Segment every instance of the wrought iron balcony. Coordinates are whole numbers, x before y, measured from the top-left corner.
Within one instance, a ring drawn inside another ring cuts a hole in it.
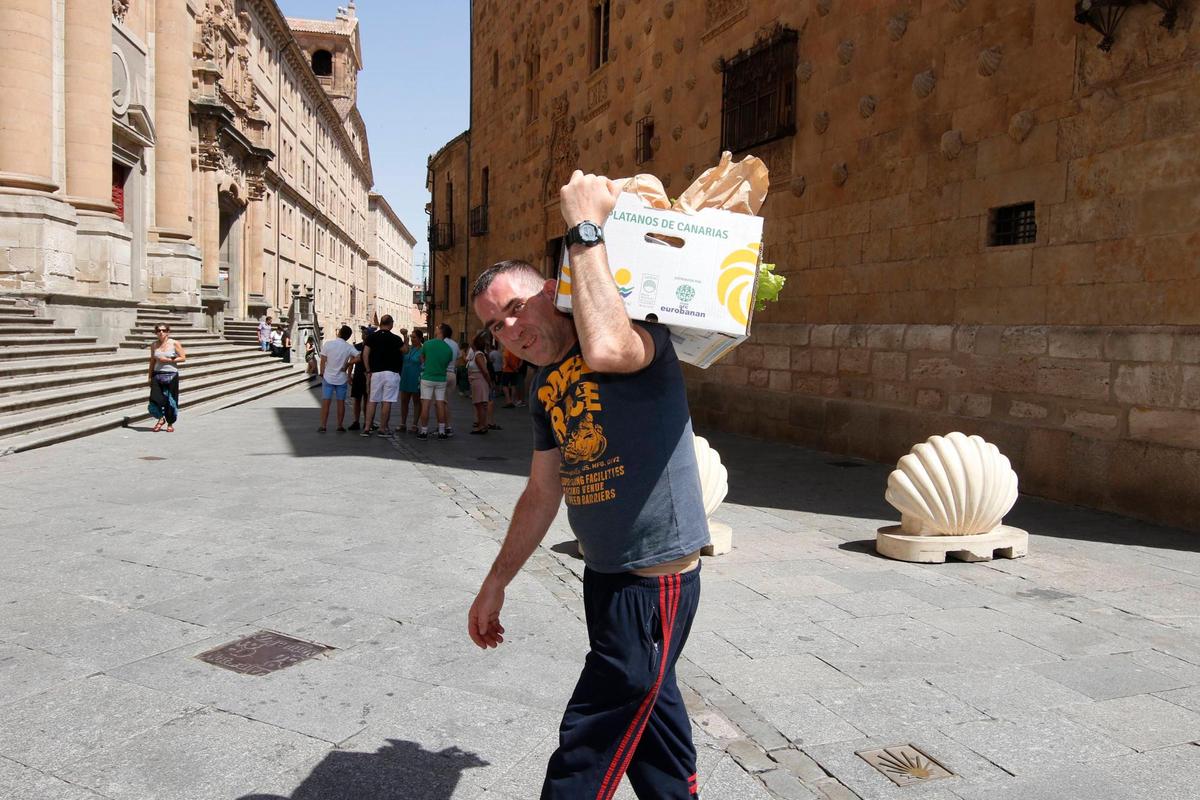
[[[431,248],[436,251],[442,251],[451,249],[454,245],[454,232],[452,223],[432,223],[430,227],[430,240]]]
[[[479,236],[488,234],[488,204],[481,204],[470,209],[469,216],[469,231],[471,236]]]

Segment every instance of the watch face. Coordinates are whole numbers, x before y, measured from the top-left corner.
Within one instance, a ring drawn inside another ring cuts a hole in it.
[[[601,240],[601,229],[593,223],[589,222],[583,222],[578,226],[579,238],[585,244],[597,242]]]

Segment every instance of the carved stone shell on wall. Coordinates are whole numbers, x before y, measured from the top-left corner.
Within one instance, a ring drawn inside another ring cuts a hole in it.
[[[573,65],[574,59],[574,53],[569,51],[566,55],[566,62],[568,66]]]
[[[624,124],[628,126],[632,124],[633,115],[632,111],[627,111],[623,118]]]
[[[634,70],[633,79],[635,83],[640,83],[642,76],[642,69],[639,67]]]
[[[625,80],[623,75],[617,78],[616,84],[618,92],[623,92],[625,85]]]
[[[585,137],[582,141],[582,149],[586,151],[590,149],[590,139]]]
[[[986,533],[997,527],[1016,501],[1018,493],[1018,479],[1008,460],[997,447],[978,436],[954,432],[944,437],[934,436],[912,448],[911,453],[903,457],[889,477],[885,499],[901,512],[904,534],[963,536]]]
[[[858,107],[860,114],[863,118],[868,118],[874,114],[877,103],[876,98],[872,95],[866,95],[859,99]]]
[[[797,197],[802,197],[806,190],[806,180],[805,176],[801,175],[793,178],[790,183],[790,189],[793,195]]]
[[[673,88],[669,86],[664,89],[663,94],[664,101],[667,103],[670,103],[673,97]]]
[[[614,158],[616,164],[618,168],[624,167],[625,159],[623,153],[618,152]]]
[[[702,130],[706,129],[709,122],[709,113],[705,110],[701,115],[697,122],[697,126]]]
[[[610,165],[607,160],[602,163],[600,169],[601,174],[606,174],[610,172]]]
[[[717,451],[702,437],[694,436],[695,455],[700,476],[704,509],[706,516],[711,516],[728,493],[728,474]]]
[[[692,180],[695,174],[695,163],[689,163],[684,166],[682,171],[683,173],[684,179],[689,181]]]
[[[651,140],[651,149],[654,151],[658,151],[661,146],[661,136],[654,136]]]
[[[647,18],[647,19],[643,27],[644,33],[649,36],[653,28],[653,18]]]
[[[853,59],[855,52],[855,45],[853,41],[849,40],[843,40],[839,45],[837,49],[837,55],[839,62],[843,65],[848,65]]]
[[[1000,46],[994,46],[981,51],[978,61],[978,71],[981,76],[989,77],[995,74],[998,70],[1002,61],[1003,55],[1003,48]]]
[[[619,50],[616,46],[612,46],[609,51],[609,62],[612,63],[616,62],[618,59]]]
[[[617,129],[617,123],[615,120],[609,123],[608,130],[610,135],[615,134]]]
[[[595,132],[593,137],[597,144],[601,142],[604,134],[603,129],[597,129]]]
[[[631,49],[633,45],[633,39],[632,35],[627,34],[624,39],[624,42],[626,49]]]
[[[940,141],[940,149],[943,156],[948,160],[954,160],[961,152],[964,146],[962,130],[952,129],[943,134]]]
[[[673,42],[673,48],[677,54],[681,53],[684,47],[684,39],[681,37],[676,37]]]
[[[948,4],[954,11],[959,12],[963,11],[966,7],[968,3],[968,0],[949,0]]]
[[[685,81],[685,86],[689,91],[695,88],[696,82],[697,82],[695,76],[689,76]]]
[[[673,15],[675,9],[675,5],[674,0],[668,0],[663,7],[663,15],[666,19],[670,19]]]
[[[912,88],[917,97],[922,98],[928,97],[933,91],[936,85],[936,78],[935,73],[931,70],[927,70],[917,74],[912,81]]]
[[[824,134],[828,129],[830,122],[830,114],[826,111],[821,111],[813,116],[813,127],[817,134]]]
[[[683,134],[683,129],[681,125],[676,125],[672,130],[672,137],[674,141],[678,141],[682,138]]]
[[[832,173],[832,179],[834,184],[839,187],[845,184],[848,179],[848,165],[844,162],[839,162],[833,166]]]
[[[1024,141],[1032,130],[1036,123],[1036,117],[1032,111],[1026,110],[1013,115],[1009,122],[1008,133],[1011,139],[1019,144]]]
[[[625,14],[625,3],[618,3],[616,7],[615,12],[617,19],[622,19]]]
[[[652,110],[652,106],[651,102],[647,101],[643,107],[643,116],[650,115]]]
[[[832,8],[833,3],[832,0],[818,0],[816,4],[816,9],[819,15],[823,17],[828,15]]]
[[[578,29],[580,25],[581,19],[579,14],[575,14],[572,19],[571,25],[573,29]]]
[[[652,58],[652,62],[655,69],[661,68],[663,61],[663,55],[661,51],[655,52]]]
[[[891,17],[886,26],[888,34],[892,41],[897,42],[903,38],[906,32],[908,22],[907,17],[901,14]]]
[[[802,84],[808,83],[813,74],[813,66],[811,62],[807,61],[802,61],[798,63],[796,70],[796,76],[798,81]]]
[[[715,73],[721,73],[724,69],[726,62],[723,56],[719,56],[712,62],[712,68]]]

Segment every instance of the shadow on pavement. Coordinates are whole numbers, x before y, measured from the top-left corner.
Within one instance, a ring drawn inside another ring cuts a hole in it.
[[[288,797],[261,794],[245,795],[237,800],[416,800],[450,800],[465,770],[488,766],[487,762],[475,754],[453,746],[437,751],[427,751],[417,743],[389,738],[387,744],[374,753],[367,753],[336,750],[329,753]]]

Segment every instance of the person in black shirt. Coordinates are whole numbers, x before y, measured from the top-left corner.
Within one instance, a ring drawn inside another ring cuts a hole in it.
[[[380,329],[373,333],[364,341],[363,360],[367,365],[367,379],[369,390],[365,423],[361,436],[371,436],[376,406],[382,404],[379,433],[384,436],[392,435],[389,425],[392,406],[399,398],[400,375],[403,367],[403,340],[392,332],[393,319],[389,314],[380,319]]]

